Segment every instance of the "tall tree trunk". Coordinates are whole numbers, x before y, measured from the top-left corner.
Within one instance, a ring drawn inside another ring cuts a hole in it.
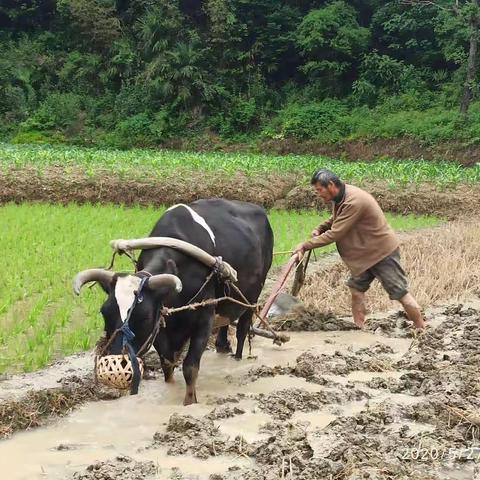
[[[472,5],[473,9],[470,20],[470,44],[467,68],[467,73],[464,85],[464,92],[460,108],[460,112],[465,115],[467,114],[470,103],[473,97],[474,89],[476,78],[477,56],[479,35],[479,14],[478,9],[479,5],[478,0],[472,0]]]

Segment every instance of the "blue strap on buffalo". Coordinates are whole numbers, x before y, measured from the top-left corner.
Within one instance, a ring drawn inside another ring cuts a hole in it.
[[[132,313],[137,303],[140,303],[143,299],[143,295],[142,291],[144,286],[148,279],[148,277],[142,277],[140,284],[136,293],[134,301],[129,311],[126,319],[120,330],[123,336],[122,343],[123,347],[127,349],[130,361],[132,365],[133,375],[130,391],[131,396],[137,394],[139,386],[141,373],[140,372],[139,363],[134,349],[132,343],[135,337],[135,335],[129,326],[129,321]]]

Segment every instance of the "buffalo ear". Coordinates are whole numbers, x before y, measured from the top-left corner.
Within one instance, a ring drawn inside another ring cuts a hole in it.
[[[165,271],[164,273],[172,274],[173,275],[178,276],[178,269],[176,264],[174,260],[170,259],[168,259],[166,265]]]

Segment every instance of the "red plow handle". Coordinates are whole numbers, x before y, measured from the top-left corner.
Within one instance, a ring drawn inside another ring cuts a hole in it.
[[[261,320],[265,320],[268,313],[275,300],[284,287],[289,275],[294,267],[296,266],[299,260],[298,254],[294,254],[290,259],[284,268],[281,275],[277,281],[272,291],[260,313]]]

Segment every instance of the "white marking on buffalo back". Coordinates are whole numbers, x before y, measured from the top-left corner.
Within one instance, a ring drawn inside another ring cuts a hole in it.
[[[135,299],[135,291],[138,290],[141,280],[139,277],[129,275],[122,277],[118,277],[115,288],[115,296],[120,313],[121,318],[124,323],[125,321],[129,310],[133,304]]]
[[[178,204],[169,208],[167,211],[169,211],[180,206],[185,208],[191,213],[193,220],[199,224],[206,230],[210,237],[214,245],[215,245],[215,236],[213,232],[202,216],[201,216],[190,207],[184,204]]]

